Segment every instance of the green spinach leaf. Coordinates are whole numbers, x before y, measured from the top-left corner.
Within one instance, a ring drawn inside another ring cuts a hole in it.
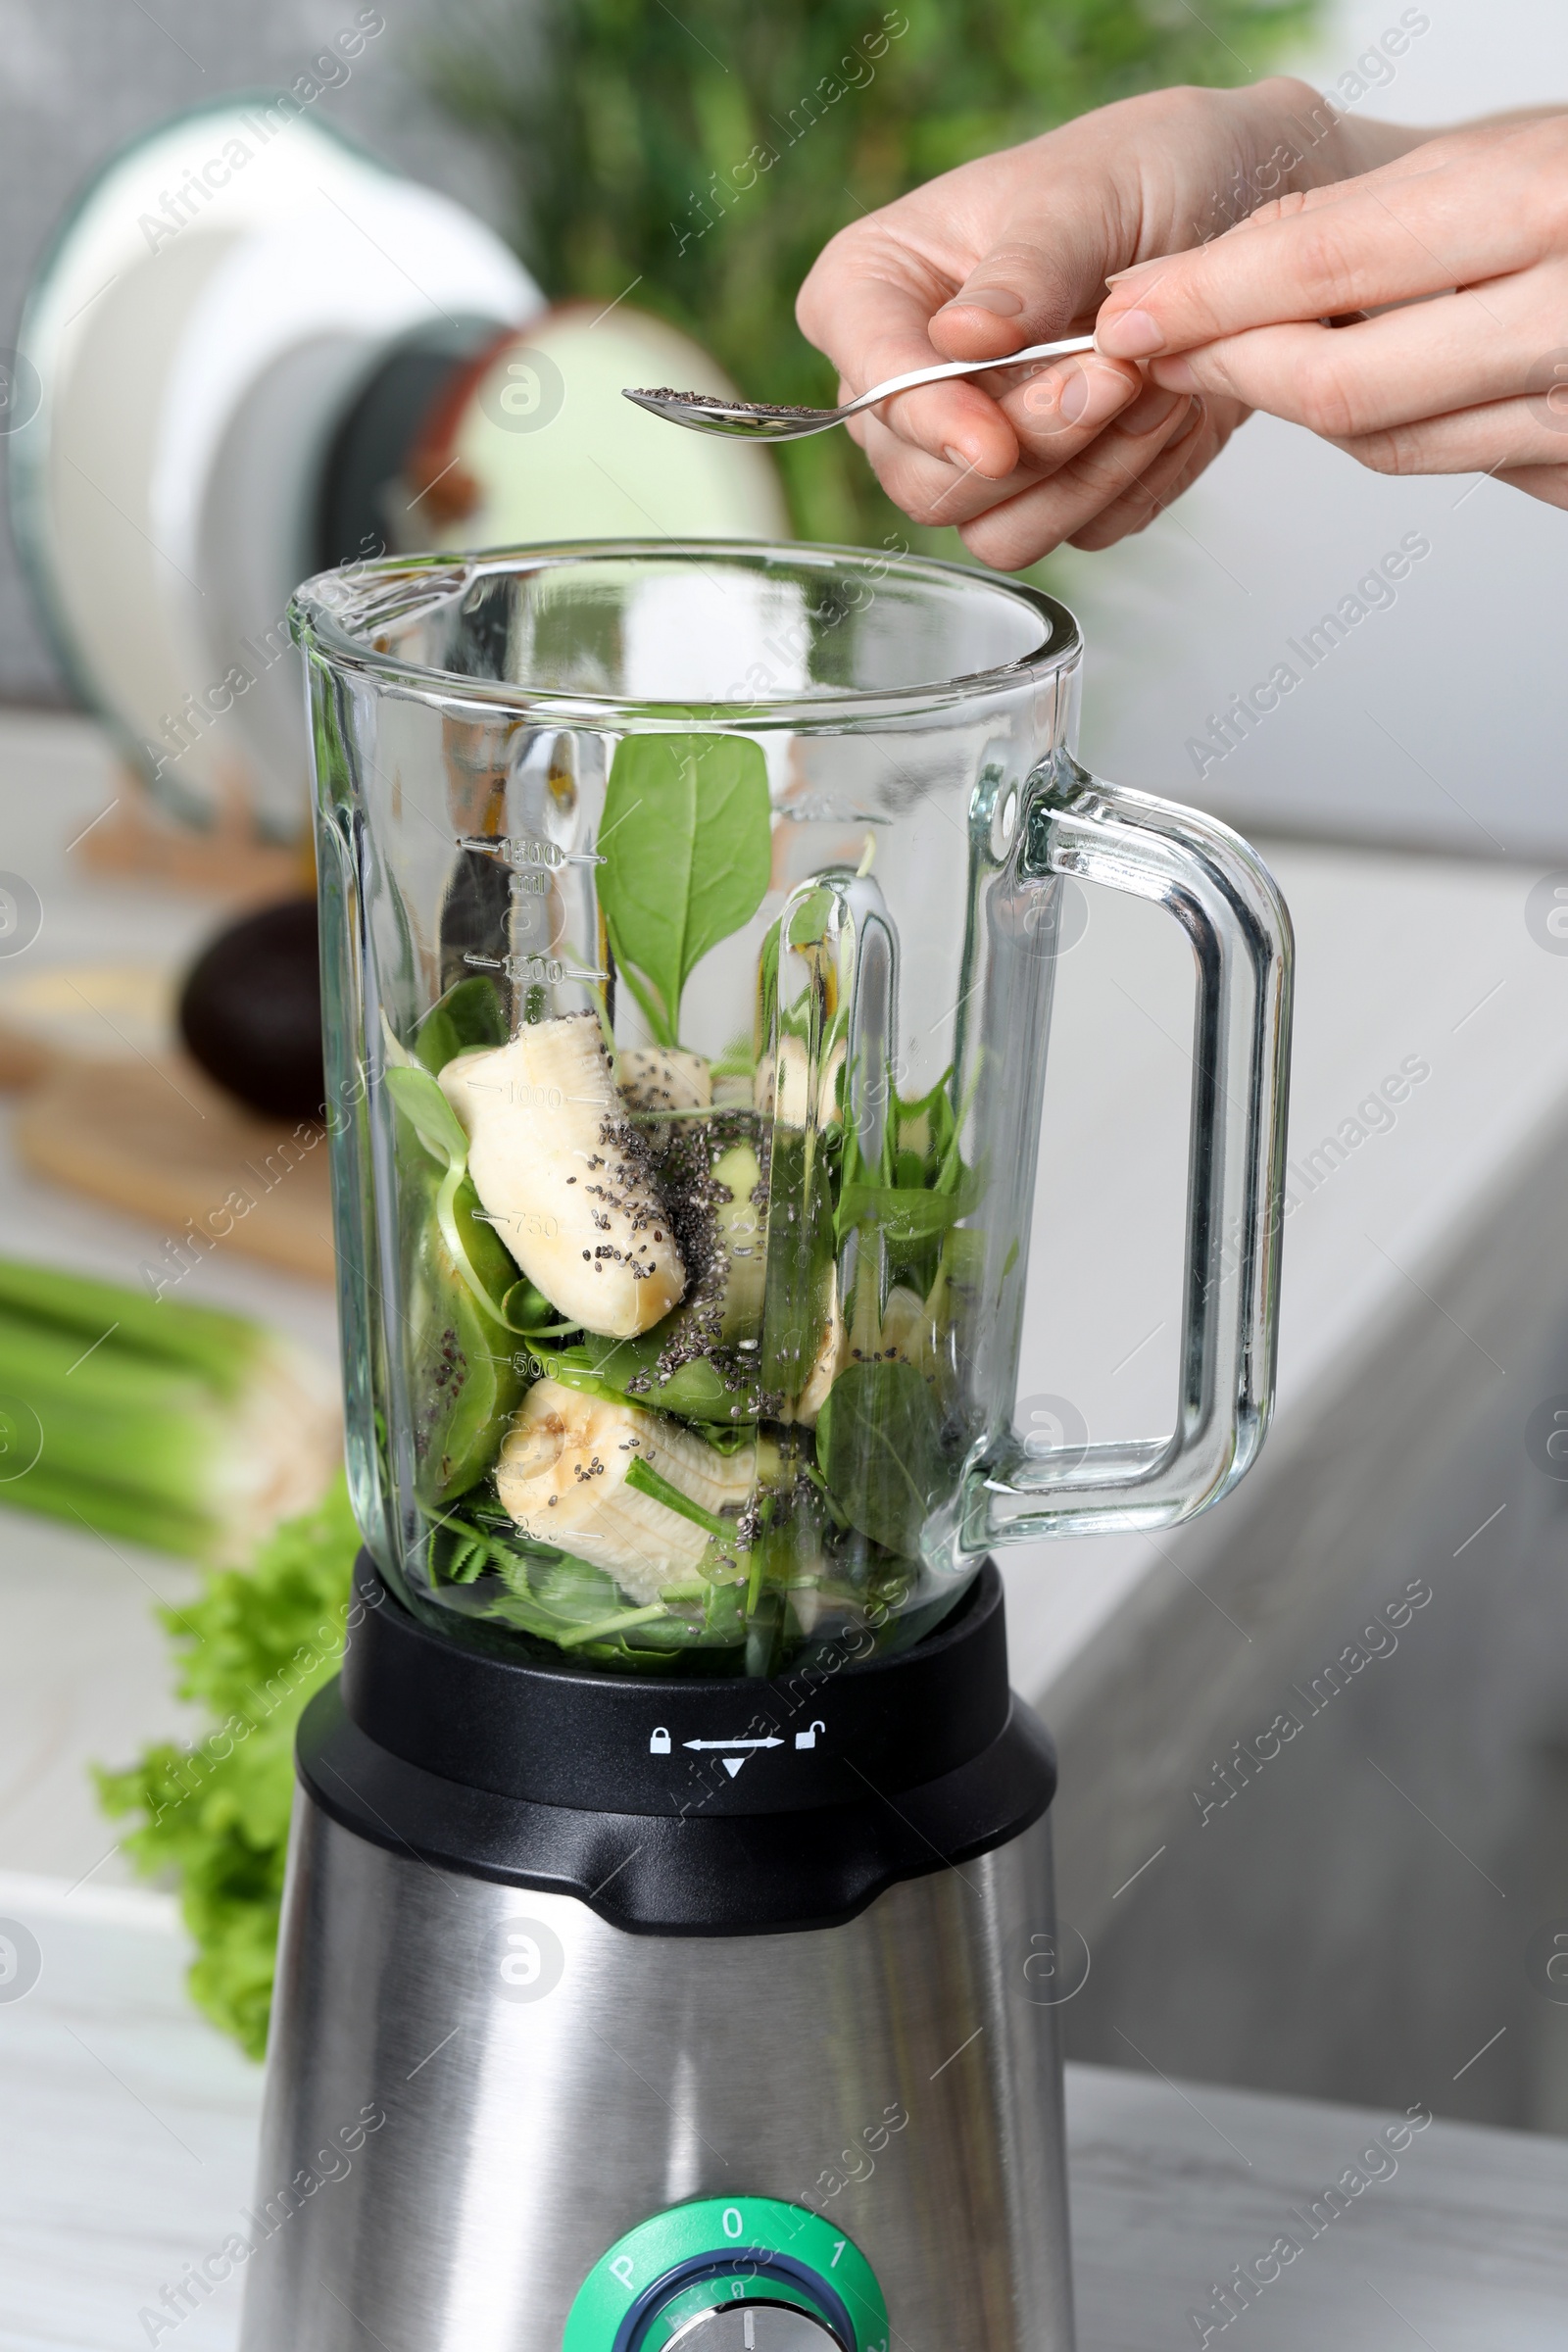
[[[468,1146],[466,1133],[435,1078],[422,1068],[399,1065],[387,1068],[386,1083],[397,1109],[425,1151],[447,1170],[431,1200],[431,1212],[455,1271],[486,1317],[494,1324],[506,1325],[505,1301],[517,1281],[517,1268],[492,1224],[486,1219],[466,1166]],[[405,1180],[419,1185],[418,1173],[405,1166]]]
[[[681,995],[694,967],[712,947],[750,921],[767,889],[771,863],[770,808],[762,751],[746,738],[692,734],[633,736],[621,741],[612,764],[600,836],[599,901],[616,959],[660,1045],[677,1044]]]
[[[477,974],[451,987],[421,1019],[414,1038],[415,1051],[425,1069],[434,1075],[461,1052],[477,1047],[495,1048],[508,1043],[509,1029],[504,1007],[495,985],[483,975]]]
[[[873,1224],[891,1244],[921,1243],[945,1232],[977,1206],[982,1189],[973,1171],[965,1171],[953,1190],[945,1192],[914,1186],[877,1186],[856,1183],[843,1186],[836,1223],[840,1240],[856,1225]]]
[[[435,1157],[449,1164],[466,1163],[468,1147],[467,1134],[434,1077],[427,1071],[405,1065],[390,1065],[385,1074],[387,1088],[398,1110],[406,1117],[422,1146]]]
[[[510,1331],[526,1338],[542,1340],[563,1338],[577,1332],[581,1327],[562,1317],[538,1287],[522,1276],[507,1290],[501,1301],[502,1315]]]
[[[474,1484],[490,1466],[522,1390],[501,1302],[517,1284],[516,1267],[482,1211],[466,1166],[467,1138],[434,1077],[420,1067],[389,1067],[385,1078],[398,1113],[396,1142],[407,1280],[406,1311],[413,1393],[418,1400],[416,1431],[416,1485],[421,1502],[437,1508]]]
[[[755,1374],[744,1373],[725,1356],[722,1367],[709,1356],[697,1355],[661,1380],[659,1366],[666,1325],[639,1338],[618,1343],[594,1338],[558,1351],[536,1345],[538,1363],[561,1384],[613,1402],[624,1401],[723,1428],[756,1422],[760,1402]]]
[[[626,1484],[657,1501],[663,1507],[712,1536],[733,1541],[736,1531],[734,1522],[726,1523],[709,1511],[638,1456],[627,1467]]]
[[[815,1439],[816,1461],[833,1502],[855,1528],[890,1551],[918,1558],[923,1523],[950,1482],[941,1441],[941,1415],[937,1400],[922,1375],[910,1363],[851,1363],[837,1377],[817,1421]]]
[[[437,1221],[425,1215],[408,1277],[406,1299],[411,1392],[415,1398],[416,1491],[425,1508],[438,1510],[473,1487],[489,1470],[525,1387],[510,1351],[510,1336],[481,1309],[469,1286],[458,1275]]]

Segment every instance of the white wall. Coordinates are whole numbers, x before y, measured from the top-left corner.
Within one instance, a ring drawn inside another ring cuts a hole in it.
[[[1255,417],[1192,492],[1142,537],[1102,556],[1066,558],[1064,579],[1089,634],[1091,662],[1083,730],[1084,759],[1110,777],[1212,808],[1246,833],[1302,829],[1568,862],[1568,663],[1563,651],[1568,514],[1478,476],[1385,480],[1296,428]],[[1432,24],[1399,61],[1393,82],[1357,111],[1436,128],[1512,106],[1568,100],[1568,11],[1559,0],[1422,0]],[[1239,747],[1200,778],[1187,741],[1207,734],[1207,715],[1295,657],[1286,651],[1410,532],[1431,543],[1387,607],[1371,612]],[[1298,70],[1326,88],[1401,14],[1402,0],[1343,0]],[[1545,322],[1543,348],[1568,345],[1568,327]]]

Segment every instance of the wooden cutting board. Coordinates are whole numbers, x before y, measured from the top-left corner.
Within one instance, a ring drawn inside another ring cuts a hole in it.
[[[177,975],[174,968],[142,961],[77,961],[5,973],[0,980],[0,1090],[34,1086],[65,1060],[98,1060],[116,1054],[117,1045],[131,1054],[157,1056],[174,1050]]]
[[[276,1124],[243,1110],[183,1056],[166,1054],[155,1057],[63,1062],[28,1093],[19,1106],[14,1130],[19,1157],[32,1170],[149,1222],[159,1232],[146,1260],[154,1274],[167,1267],[172,1280],[213,1251],[232,1250],[298,1274],[330,1281],[334,1265],[326,1140],[322,1128]]]

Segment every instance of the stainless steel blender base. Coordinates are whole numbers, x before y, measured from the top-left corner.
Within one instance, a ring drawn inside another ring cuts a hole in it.
[[[803,1933],[711,1936],[628,1935],[574,1898],[466,1876],[368,1841],[330,1819],[303,1788],[296,1807],[255,2217],[268,2238],[250,2262],[241,2352],[557,2352],[578,2286],[616,2238],[661,2209],[697,2196],[785,2198],[823,2213],[868,2256],[887,2297],[894,2341],[931,2352],[1072,2352],[1057,2016],[1024,1969],[1054,1931],[1049,1817],[981,1856],[892,1886],[849,1923]],[[715,2320],[692,2343],[730,2345]]]

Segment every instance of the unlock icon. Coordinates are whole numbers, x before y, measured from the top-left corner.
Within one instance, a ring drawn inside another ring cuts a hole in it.
[[[818,1720],[812,1723],[808,1730],[795,1735],[795,1745],[798,1750],[815,1748],[817,1732],[825,1733],[826,1727],[822,1721]]]
[[[661,1727],[655,1730],[650,1740],[650,1753],[656,1755],[670,1755],[672,1751],[671,1742],[671,1736],[667,1728]]]

